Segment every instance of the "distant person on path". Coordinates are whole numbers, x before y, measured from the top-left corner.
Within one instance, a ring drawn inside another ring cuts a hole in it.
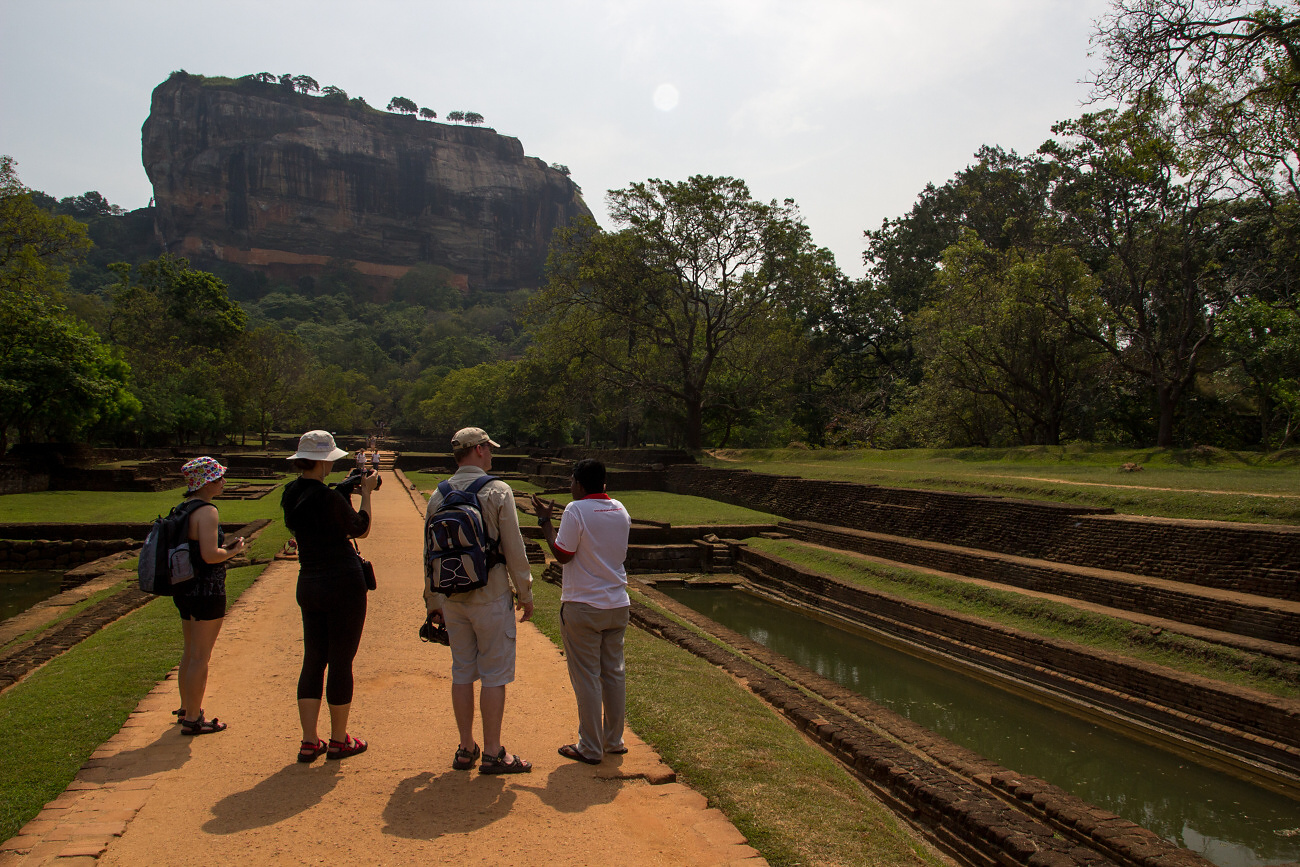
[[[202,709],[212,650],[223,623],[226,607],[225,562],[246,550],[244,539],[239,537],[228,547],[224,547],[224,534],[220,527],[218,509],[211,501],[224,490],[226,469],[213,458],[204,456],[183,464],[181,472],[187,486],[186,497],[198,502],[192,509],[188,521],[188,537],[194,579],[175,586],[173,600],[181,616],[184,642],[178,677],[182,707],[176,712],[185,735],[199,735],[224,731],[228,726],[215,718],[206,720]]]
[[[531,618],[533,610],[530,569],[510,486],[496,479],[484,485],[478,493],[484,525],[499,554],[490,565],[486,587],[448,595],[436,592],[426,579],[425,598],[427,611],[445,624],[449,636],[452,661],[451,699],[460,739],[452,764],[456,770],[471,770],[481,751],[474,738],[474,681],[481,681],[479,701],[483,740],[479,770],[482,774],[510,774],[531,772],[531,763],[507,752],[501,742],[506,686],[515,679],[516,627],[512,608],[521,610],[520,623]],[[493,448],[500,447],[480,428],[466,428],[457,432],[451,443],[458,469],[444,484],[462,491],[491,470]],[[428,503],[428,515],[437,511],[444,497],[441,484]]]
[[[566,661],[577,704],[579,719],[579,741],[558,748],[562,757],[591,764],[600,764],[604,754],[626,754],[624,740],[626,683],[624,659],[624,637],[629,620],[630,606],[624,562],[626,558],[631,521],[623,505],[606,494],[606,467],[599,461],[587,459],[576,463],[571,478],[572,501],[563,511],[558,534],[550,522],[554,505],[532,495],[539,525],[563,571],[560,616]]]
[[[354,488],[360,492],[360,507],[354,511],[350,497],[324,483],[336,460],[347,455],[326,430],[313,430],[302,435],[297,452],[289,458],[302,475],[285,487],[281,501],[286,524],[296,537],[300,568],[296,592],[303,623],[304,657],[296,691],[303,738],[297,761],[310,762],[324,753],[327,759],[340,759],[366,751],[368,743],[347,733],[347,727],[353,694],[353,662],[363,630],[367,607],[367,590],[360,557],[350,540],[368,535],[371,517],[371,493],[378,484],[378,473],[364,473]],[[317,736],[322,691],[328,704],[331,734],[328,745]]]

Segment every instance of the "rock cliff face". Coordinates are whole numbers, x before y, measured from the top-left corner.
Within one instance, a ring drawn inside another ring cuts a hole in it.
[[[539,159],[525,156],[520,141],[487,129],[430,122],[248,81],[220,85],[178,72],[154,90],[150,114],[143,127],[143,163],[154,188],[158,231],[169,252],[254,267],[287,279],[319,272],[334,259],[349,260],[358,271],[373,278],[395,278],[420,262],[443,266],[458,276],[461,286],[488,290],[539,286],[552,230],[590,213],[574,183]]]

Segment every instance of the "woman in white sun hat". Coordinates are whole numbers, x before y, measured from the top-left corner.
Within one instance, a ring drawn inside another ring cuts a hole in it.
[[[178,675],[182,707],[176,712],[185,735],[200,735],[223,731],[227,726],[216,718],[206,720],[202,709],[211,654],[222,625],[226,608],[226,562],[245,550],[244,538],[240,537],[226,547],[217,509],[212,500],[224,490],[226,468],[213,458],[205,456],[188,461],[180,470],[187,485],[186,501],[176,508],[189,510],[188,537],[194,578],[173,587],[173,599],[182,619],[184,645]]]
[[[327,759],[339,759],[365,752],[368,743],[347,733],[347,726],[353,693],[352,663],[358,648],[366,615],[366,585],[360,558],[349,539],[366,537],[370,526],[371,493],[378,484],[379,473],[366,473],[356,487],[360,494],[360,506],[354,511],[350,498],[324,483],[336,460],[349,454],[337,446],[330,432],[316,429],[301,435],[297,452],[289,457],[302,475],[285,487],[281,502],[287,526],[296,537],[300,569],[296,594],[303,621],[304,658],[296,691],[303,737],[297,760],[307,763],[324,754]],[[328,745],[318,737],[318,722],[322,693],[329,708],[331,735]]]

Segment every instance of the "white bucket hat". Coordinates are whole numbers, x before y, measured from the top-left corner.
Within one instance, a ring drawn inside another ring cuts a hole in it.
[[[302,435],[299,441],[297,453],[289,456],[289,460],[300,459],[333,461],[345,456],[349,453],[337,447],[333,437],[330,433],[324,430],[311,430]]]

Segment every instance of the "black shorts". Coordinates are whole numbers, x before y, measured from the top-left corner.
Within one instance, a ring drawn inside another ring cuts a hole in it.
[[[208,621],[222,619],[226,612],[226,595],[218,596],[197,596],[191,597],[173,596],[173,601],[183,620]]]

